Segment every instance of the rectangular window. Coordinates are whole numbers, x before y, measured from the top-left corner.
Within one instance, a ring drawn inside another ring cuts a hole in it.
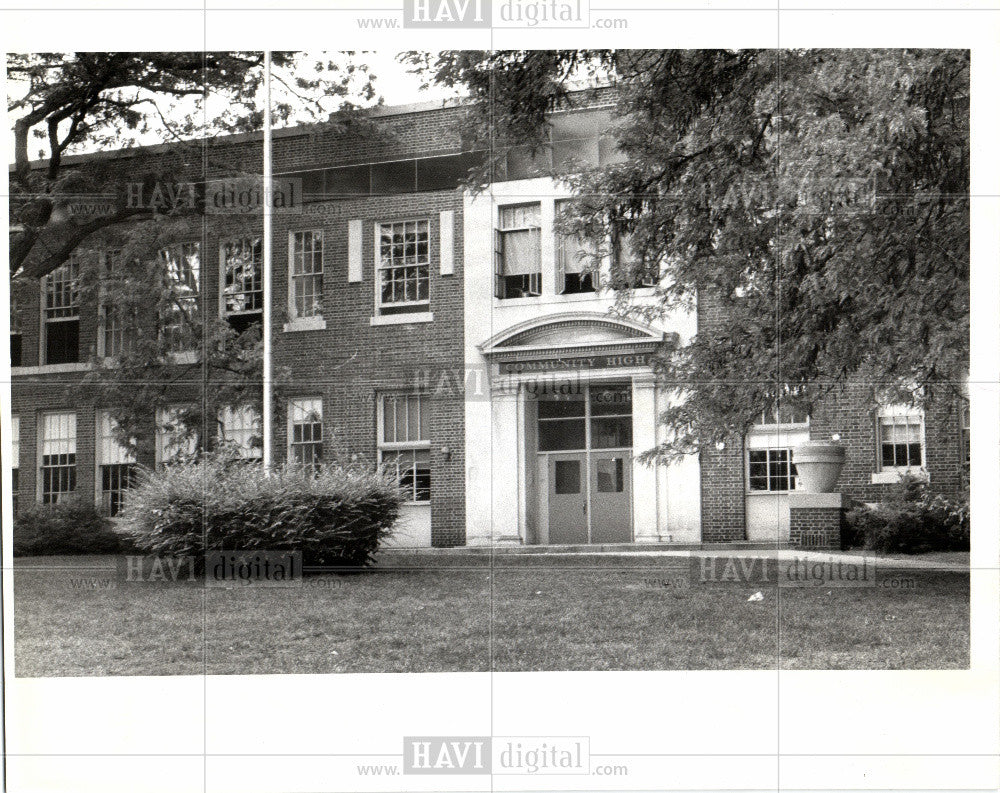
[[[290,462],[314,469],[321,464],[323,445],[322,398],[302,398],[290,400],[288,407],[288,457]]]
[[[222,409],[219,413],[219,443],[230,449],[240,457],[245,459],[262,460],[262,434],[261,417],[258,411],[249,406],[242,406],[235,409],[228,407]]]
[[[796,425],[804,425],[809,423],[809,410],[803,406],[786,403],[781,403],[771,411],[762,413],[756,425],[761,426]]]
[[[420,395],[400,395],[383,395],[380,401],[379,439],[379,461],[396,480],[409,502],[430,502],[430,485],[431,481],[429,419],[427,400]]]
[[[541,207],[539,203],[499,207],[499,226],[496,236],[495,294],[497,298],[502,299],[540,295],[542,286],[541,275]]]
[[[291,313],[294,318],[322,316],[323,308],[323,251],[324,237],[322,231],[290,232],[290,255]]]
[[[660,277],[659,268],[644,261],[629,235],[619,233],[612,236],[612,247],[615,265],[627,288],[635,289],[657,287]]]
[[[222,312],[236,332],[241,333],[248,329],[252,324],[260,322],[263,310],[262,261],[262,243],[259,237],[225,241],[220,246],[222,297]]]
[[[12,470],[11,474],[12,482],[12,500],[13,514],[16,516],[18,510],[19,492],[19,469],[20,447],[20,423],[19,416],[12,416],[11,425],[11,458]]]
[[[795,490],[797,473],[796,468],[792,460],[792,449],[762,449],[748,451],[749,467],[749,487],[751,491],[760,491],[781,492]]]
[[[192,459],[197,454],[198,434],[195,428],[189,428],[183,420],[187,407],[183,405],[174,405],[158,409],[156,419],[156,464],[159,466]]]
[[[574,234],[558,233],[556,239],[556,294],[569,294],[594,292],[599,284],[599,274],[595,269],[597,248],[593,241]],[[570,202],[562,201],[556,204],[557,217],[565,219],[571,207]]]
[[[921,412],[900,408],[890,408],[880,412],[878,422],[879,462],[881,470],[898,470],[919,469],[924,465],[923,444],[923,417]]]
[[[170,350],[177,352],[196,348],[198,341],[200,282],[200,242],[191,242],[172,245],[160,250],[159,257],[164,267],[166,285],[169,290],[169,303],[161,318],[161,333]]]
[[[425,220],[379,224],[378,279],[378,309],[380,314],[394,314],[427,311],[429,304],[429,278],[430,262],[429,221]]]
[[[97,450],[99,471],[100,505],[103,514],[110,517],[116,516],[122,508],[126,491],[134,485],[136,473],[135,459],[130,449],[121,445],[116,436],[116,425],[109,413],[101,411],[98,415],[98,430],[99,434]]]
[[[42,503],[53,504],[64,500],[75,492],[76,480],[76,430],[77,418],[75,413],[53,413],[41,415],[41,461],[39,473],[40,489]]]
[[[102,290],[99,307],[98,357],[115,357],[121,355],[124,350],[124,329],[120,314],[116,309],[111,299]],[[104,278],[113,278],[120,262],[120,251],[107,251],[102,256]]]
[[[79,350],[79,261],[74,255],[67,262],[45,277],[43,309],[44,364],[78,363],[80,359]]]

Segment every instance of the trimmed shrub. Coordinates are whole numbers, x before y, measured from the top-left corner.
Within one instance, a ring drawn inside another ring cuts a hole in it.
[[[13,532],[13,556],[116,554],[128,551],[128,544],[111,530],[111,521],[101,515],[94,505],[76,498],[55,505],[34,504],[20,511],[15,520]]]
[[[170,465],[162,471],[145,473],[138,486],[131,491],[117,528],[142,552],[165,556],[190,556],[200,561],[206,551],[302,551],[305,566],[366,566],[381,543],[388,536],[399,515],[401,496],[395,484],[378,474],[356,467],[325,466],[315,473],[300,466],[281,466],[266,475],[260,466],[221,456],[205,456],[195,463]]]
[[[904,476],[898,485],[892,488],[886,500],[872,507],[861,505],[847,513],[846,520],[845,545],[886,553],[901,553],[914,554],[935,551],[968,551],[970,547],[970,525],[968,492],[954,499],[930,491],[925,482],[914,477]]]

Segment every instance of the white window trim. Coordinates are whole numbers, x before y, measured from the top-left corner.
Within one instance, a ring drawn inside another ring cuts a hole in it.
[[[875,435],[875,451],[876,469],[871,476],[871,484],[896,484],[907,474],[926,482],[930,481],[927,464],[926,423],[925,414],[923,410],[904,405],[887,405],[879,408],[876,414]],[[920,424],[921,466],[882,466],[882,419],[891,417],[919,418]]]
[[[198,256],[198,272],[197,277],[198,289],[195,294],[186,296],[194,299],[197,314],[200,318],[202,311],[202,301],[205,284],[204,253],[201,248],[201,241],[188,239],[175,242],[160,247],[157,251],[157,258],[160,263],[166,266],[166,253],[174,249],[179,249],[182,253],[185,246],[190,245],[197,246]],[[198,349],[192,350],[171,351],[167,353],[168,362],[176,364],[192,364],[198,361]],[[162,323],[162,315],[157,320],[157,334],[160,339],[167,326]],[[167,276],[167,286],[174,286]],[[221,285],[220,287],[220,302],[221,300]]]
[[[324,288],[320,295],[320,302],[322,307],[325,292],[326,270],[326,246],[325,233],[322,228],[293,229],[288,232],[287,304],[289,320],[284,326],[284,331],[321,330],[326,328],[325,318],[322,311],[317,315],[302,317],[296,315],[294,285],[294,245],[295,235],[305,233],[318,234],[321,240],[320,273],[324,282]]]
[[[373,277],[374,307],[371,326],[382,325],[405,324],[409,322],[433,322],[433,314],[430,310],[431,300],[431,274],[434,258],[434,224],[430,216],[417,216],[374,222],[373,230]],[[383,225],[426,222],[428,229],[428,261],[426,266],[428,274],[428,299],[423,301],[402,301],[385,304],[381,302],[381,229]],[[412,306],[416,308],[425,307],[423,311],[382,314],[381,309],[385,306],[395,308]],[[418,319],[396,320],[400,317],[421,317]]]

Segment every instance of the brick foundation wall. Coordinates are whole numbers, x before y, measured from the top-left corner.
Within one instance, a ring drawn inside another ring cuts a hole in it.
[[[791,507],[790,512],[790,541],[793,545],[804,548],[833,549],[838,551],[841,547],[841,534],[843,526],[843,510],[836,508],[811,508]]]

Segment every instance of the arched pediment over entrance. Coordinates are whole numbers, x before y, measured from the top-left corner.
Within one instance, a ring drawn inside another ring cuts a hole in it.
[[[497,367],[498,373],[511,375],[572,370],[647,367],[652,364],[652,356],[666,345],[676,345],[679,338],[677,333],[667,333],[633,320],[595,312],[577,312],[540,317],[515,325],[496,334],[478,346],[484,357]]]
[[[577,312],[535,318],[503,330],[478,346],[484,356],[494,361],[583,355],[592,353],[637,352],[652,353],[665,343],[676,344],[677,334],[664,332],[634,320],[595,312]]]

